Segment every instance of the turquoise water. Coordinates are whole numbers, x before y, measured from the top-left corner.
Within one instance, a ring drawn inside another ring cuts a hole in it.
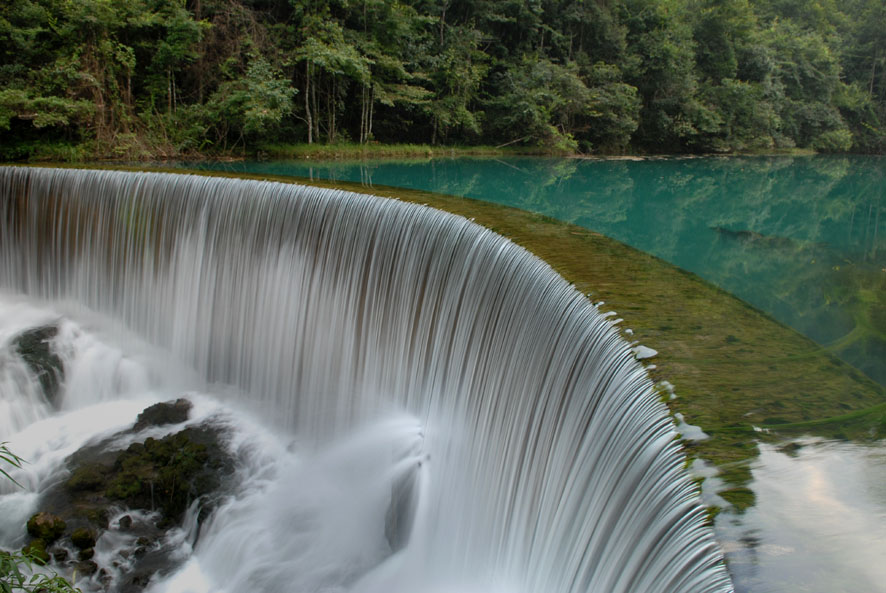
[[[886,381],[886,156],[812,156],[808,157],[756,157],[601,160],[526,158],[490,159],[466,158],[365,162],[274,161],[202,164],[201,168],[348,181],[419,189],[473,198],[529,210],[600,232],[701,276],[820,343],[882,384]]]

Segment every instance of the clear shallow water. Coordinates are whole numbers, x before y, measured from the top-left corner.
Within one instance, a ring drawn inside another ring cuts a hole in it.
[[[823,345],[882,384],[886,384],[886,178],[886,156],[817,156],[813,157],[747,157],[626,160],[593,160],[532,158],[488,159],[465,158],[412,161],[346,162],[249,162],[202,164],[201,168],[360,182],[369,185],[389,185],[470,197],[536,212],[600,232],[691,271],[766,312]]]

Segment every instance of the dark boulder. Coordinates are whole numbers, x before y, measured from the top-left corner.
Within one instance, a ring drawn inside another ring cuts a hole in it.
[[[22,553],[38,561],[38,563],[47,563],[50,559],[50,555],[47,549],[47,544],[41,539],[34,539],[22,547]]]
[[[63,534],[66,528],[66,523],[59,516],[46,512],[39,512],[31,517],[27,523],[27,529],[28,533],[32,538],[39,539],[47,544],[51,544]]]
[[[91,560],[94,556],[95,552],[94,548],[90,547],[91,548],[81,549],[78,555],[78,559],[81,561]]]
[[[135,424],[132,430],[139,431],[151,426],[159,426],[173,424],[178,424],[184,422],[188,419],[192,405],[190,401],[184,398],[180,398],[174,401],[164,402],[153,405],[147,408],[141,413],[138,416]]]
[[[14,338],[13,343],[14,348],[38,379],[45,397],[50,403],[55,404],[64,374],[64,366],[60,357],[53,351],[52,342],[58,332],[58,326],[43,326],[25,332]]]
[[[75,530],[71,533],[71,541],[76,547],[82,550],[86,550],[94,547],[96,540],[95,532],[90,529],[85,527],[82,527]]]
[[[98,569],[97,563],[91,560],[86,560],[75,563],[75,571],[80,574],[85,575],[92,575],[96,573]]]

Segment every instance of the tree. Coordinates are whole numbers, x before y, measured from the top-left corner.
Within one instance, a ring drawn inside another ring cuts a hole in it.
[[[338,21],[329,17],[328,7],[324,7],[323,12],[305,15],[301,28],[303,42],[296,52],[294,59],[304,65],[304,89],[303,94],[305,117],[308,128],[308,143],[319,140],[324,109],[327,141],[334,143],[338,136],[337,116],[341,109],[341,101],[347,92],[350,81],[366,86],[370,79],[370,61],[357,50],[353,43],[346,39],[344,29]]]
[[[587,150],[600,150],[611,153],[620,153],[626,150],[633,134],[638,127],[641,102],[636,88],[622,81],[621,71],[615,65],[598,62],[590,66],[581,68],[582,79],[589,91],[589,103],[572,133]]]
[[[360,111],[359,140],[362,144],[374,137],[373,130],[376,104],[397,109],[400,114],[424,110],[434,93],[428,88],[429,78],[421,68],[420,59],[428,53],[428,48],[437,19],[420,13],[413,7],[402,3],[383,0],[363,0],[361,12],[355,12],[356,19],[348,25],[349,38],[368,64],[368,76],[363,80],[354,94],[359,94]]]
[[[445,38],[444,45],[439,54],[428,58],[426,64],[429,80],[433,89],[433,94],[425,109],[432,119],[431,143],[436,144],[439,138],[446,138],[450,132],[455,131],[470,135],[478,136],[481,132],[482,111],[474,106],[476,98],[487,71],[486,55],[479,50],[480,37],[477,31],[459,26],[449,27]]]
[[[341,139],[445,143],[516,142],[560,150],[679,152],[801,146],[825,150],[885,150],[886,138],[886,8],[882,0],[622,0],[134,0],[125,3],[106,0],[8,0],[0,4],[0,155],[4,158],[59,155],[141,157],[209,150],[253,150],[276,139],[336,142]]]
[[[847,19],[842,34],[847,42],[842,52],[844,74],[850,85],[839,98],[839,108],[852,130],[856,147],[863,150],[883,152],[886,148],[886,81],[886,28],[882,27],[886,19],[886,4],[880,0],[854,0],[846,4]]]
[[[221,84],[208,101],[207,108],[211,124],[215,127],[219,141],[225,141],[231,136],[235,136],[234,145],[243,143],[250,138],[258,138],[267,133],[293,111],[293,98],[297,91],[291,87],[289,81],[281,77],[262,56],[256,55],[251,59],[242,77],[233,78]]]
[[[776,106],[781,123],[780,133],[799,146],[816,148],[824,150],[847,150],[851,144],[851,137],[847,126],[833,100],[843,92],[844,83],[840,80],[841,70],[839,62],[822,35],[813,31],[804,30],[791,21],[777,21],[764,34],[764,40],[770,48],[775,59],[772,84],[780,96]]]
[[[626,0],[620,9],[621,19],[627,30],[627,44],[629,56],[625,68],[625,81],[638,89],[642,102],[636,143],[645,149],[665,152],[682,151],[695,146],[699,138],[716,131],[719,124],[716,114],[700,101],[697,92],[697,80],[694,68],[694,54],[690,28],[686,19],[682,0]]]

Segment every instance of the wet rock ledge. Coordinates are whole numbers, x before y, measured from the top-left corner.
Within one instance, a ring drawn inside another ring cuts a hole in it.
[[[55,325],[47,325],[25,331],[13,339],[13,346],[15,350],[24,361],[38,380],[47,401],[51,404],[56,405],[61,383],[64,377],[64,367],[62,359],[54,350],[53,341],[58,334],[59,328]]]

